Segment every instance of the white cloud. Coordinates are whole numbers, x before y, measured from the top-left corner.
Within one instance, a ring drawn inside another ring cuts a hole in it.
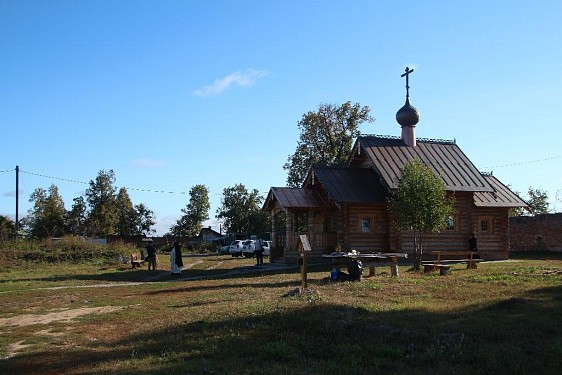
[[[157,160],[146,158],[140,158],[142,159],[137,159],[132,161],[131,163],[134,167],[141,168],[156,168],[160,167],[164,164],[161,160]]]
[[[219,94],[234,85],[237,85],[243,87],[251,86],[255,83],[257,79],[267,76],[269,73],[266,71],[257,71],[250,69],[245,71],[233,73],[221,79],[215,80],[213,84],[198,89],[193,92],[194,95],[204,97],[214,96]]]

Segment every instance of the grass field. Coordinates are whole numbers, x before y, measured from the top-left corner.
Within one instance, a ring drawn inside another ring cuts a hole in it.
[[[159,255],[161,271],[156,275],[140,269],[132,270],[125,265],[20,263],[7,265],[0,272],[0,374],[367,374],[382,373],[405,374],[559,374],[562,362],[562,257],[552,255],[480,264],[476,270],[468,270],[457,264],[449,276],[410,272],[407,267],[400,267],[400,277],[391,277],[387,269],[378,269],[376,277],[353,283],[330,283],[328,265],[310,265],[308,276],[309,293],[290,295],[301,283],[300,268],[256,269],[252,260],[215,255],[184,258],[186,268],[181,276],[170,276],[167,256]]]

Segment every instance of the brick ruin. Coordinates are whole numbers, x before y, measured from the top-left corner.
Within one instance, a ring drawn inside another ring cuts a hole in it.
[[[562,213],[557,213],[553,214],[542,214],[534,216],[522,216],[509,218],[510,246],[512,252],[521,251],[562,251]]]

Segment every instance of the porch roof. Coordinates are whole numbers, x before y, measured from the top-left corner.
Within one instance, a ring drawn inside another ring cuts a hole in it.
[[[282,208],[318,208],[325,207],[329,205],[318,193],[312,189],[303,188],[273,187],[271,187],[263,207],[265,209],[271,209],[273,206],[276,200]]]
[[[494,192],[474,192],[474,204],[478,207],[528,207],[526,203],[518,196],[496,178],[490,174],[483,174],[483,176],[490,184],[494,188]]]

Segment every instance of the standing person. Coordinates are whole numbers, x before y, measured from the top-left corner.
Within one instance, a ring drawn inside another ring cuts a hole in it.
[[[255,248],[254,252],[256,259],[256,266],[263,265],[263,250],[262,241],[261,239],[257,239],[255,242]]]
[[[150,244],[146,247],[147,253],[147,257],[146,259],[148,263],[148,271],[150,272],[152,267],[152,269],[155,273],[156,271],[157,258],[156,255],[156,248],[151,244]]]
[[[477,241],[477,240],[475,237],[474,233],[471,233],[470,237],[468,240],[469,246],[469,250],[474,252],[478,252]]]
[[[171,249],[170,253],[171,269],[171,273],[174,274],[181,274],[183,265],[181,249],[181,244],[180,246],[179,242],[175,241],[174,243],[174,247]]]

